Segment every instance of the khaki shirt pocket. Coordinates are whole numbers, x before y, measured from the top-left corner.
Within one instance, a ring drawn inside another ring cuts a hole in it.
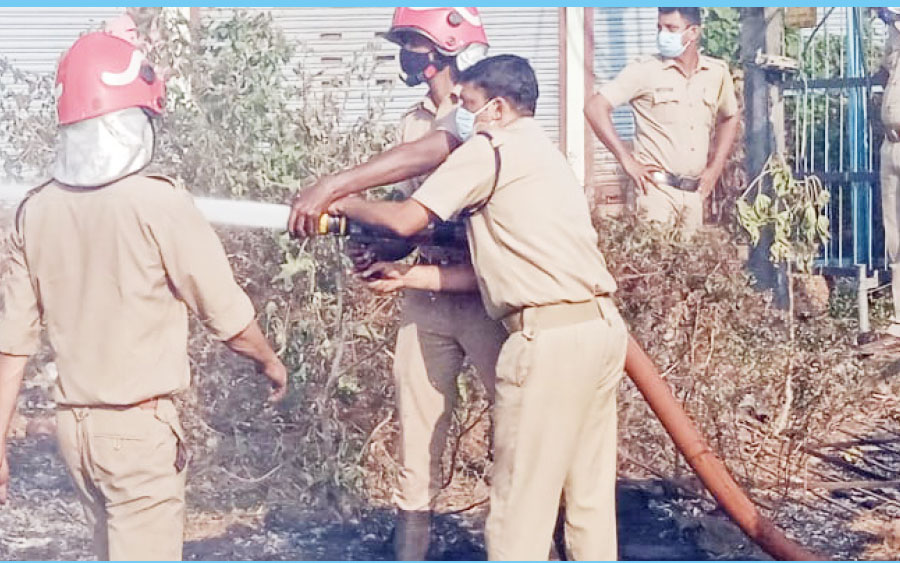
[[[677,121],[679,117],[680,106],[679,102],[681,98],[680,93],[676,88],[669,86],[663,86],[652,89],[652,112],[656,119],[661,123],[671,123]]]

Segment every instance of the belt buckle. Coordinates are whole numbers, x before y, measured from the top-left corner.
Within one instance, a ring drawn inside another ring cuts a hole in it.
[[[651,178],[656,182],[660,184],[666,184],[666,185],[670,184],[669,174],[662,171],[655,171],[651,173]]]

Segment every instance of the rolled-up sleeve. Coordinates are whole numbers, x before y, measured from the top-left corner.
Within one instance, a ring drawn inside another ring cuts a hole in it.
[[[446,221],[465,209],[478,204],[489,196],[494,177],[496,164],[492,147],[489,141],[482,135],[477,135],[453,152],[439,168],[433,172],[412,197],[439,218]]]
[[[254,319],[255,313],[251,300],[237,283],[221,242],[213,229],[195,206],[189,194],[182,190],[176,190],[164,205],[152,211],[147,219],[149,228],[157,244],[166,273],[177,295],[212,333],[216,339],[224,341],[232,338],[245,329]]]
[[[723,73],[722,83],[718,101],[718,117],[725,118],[731,117],[737,114],[739,110],[739,106],[735,91],[734,81],[732,75],[726,67]]]
[[[19,356],[32,356],[39,350],[41,325],[39,303],[26,263],[22,233],[17,229],[13,229],[5,242],[0,254],[7,254],[6,266],[0,269],[0,353]]]
[[[624,67],[616,77],[611,81],[606,83],[599,88],[598,93],[604,97],[610,104],[614,108],[629,102],[641,94],[647,76],[647,69],[639,62],[632,62]]]

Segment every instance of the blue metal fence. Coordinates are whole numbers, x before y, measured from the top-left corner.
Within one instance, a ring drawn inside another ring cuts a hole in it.
[[[883,31],[877,22],[873,23],[864,8],[843,7],[825,10],[821,24],[815,31],[801,34],[794,53],[787,53],[801,60],[801,76],[786,85],[785,94],[788,105],[789,137],[796,174],[801,175],[815,174],[821,177],[833,197],[827,211],[831,224],[831,239],[824,247],[819,263],[824,268],[855,273],[859,264],[875,270],[886,267],[881,216],[877,152],[881,138],[877,95],[882,88],[872,80],[873,61],[867,59],[883,41]]]

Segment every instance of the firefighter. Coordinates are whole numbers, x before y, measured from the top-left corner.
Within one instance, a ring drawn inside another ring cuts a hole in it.
[[[217,340],[254,361],[273,385],[271,400],[279,400],[286,391],[287,372],[258,327],[253,306],[234,278],[219,238],[194,206],[190,194],[164,178],[140,174],[151,161],[155,141],[151,117],[162,113],[166,90],[162,79],[126,34],[95,32],[80,37],[60,60],[55,83],[59,130],[58,152],[52,180],[32,191],[18,209],[10,242],[11,258],[0,288],[0,502],[6,502],[9,473],[6,439],[27,360],[41,349],[41,326],[54,353],[59,374],[54,391],[59,447],[93,532],[93,550],[100,560],[181,560],[183,542],[186,444],[172,396],[189,388],[188,310],[197,316]]]
[[[501,325],[487,316],[477,290],[471,288],[463,292],[408,290],[403,295],[401,325],[397,337],[393,369],[400,426],[400,462],[399,483],[392,500],[399,510],[394,539],[395,557],[400,560],[423,560],[427,552],[433,503],[441,485],[441,459],[457,394],[455,382],[466,358],[474,365],[489,397],[493,395],[496,358],[506,334]],[[331,201],[366,188],[402,180],[399,191],[407,198],[421,183],[423,178],[404,179],[435,168],[459,143],[452,122],[447,119],[459,103],[456,82],[460,73],[485,56],[489,44],[477,8],[396,8],[387,38],[401,47],[399,58],[404,82],[410,87],[426,82],[429,91],[401,120],[399,135],[401,145],[357,168],[318,181],[315,185],[300,192],[294,202],[288,230],[313,236],[317,230],[319,217]],[[420,265],[459,267],[471,262],[466,249],[421,249],[416,261]],[[420,148],[412,148],[413,158],[408,148],[418,140]],[[426,164],[417,168],[416,161]]]
[[[615,499],[616,445],[616,390],[622,374],[627,337],[625,325],[610,297],[616,286],[597,247],[598,238],[583,191],[563,155],[533,118],[539,90],[533,69],[526,60],[509,54],[484,59],[460,75],[462,105],[455,114],[457,130],[465,141],[405,202],[373,202],[344,197],[330,206],[330,212],[409,236],[437,219],[465,218],[473,262],[467,276],[461,266],[443,280],[425,275],[416,278],[423,287],[442,287],[459,291],[478,286],[490,317],[501,321],[509,334],[498,357],[494,419],[494,465],[490,510],[485,534],[490,560],[545,560],[562,493],[566,502],[566,534],[569,554],[579,560],[613,560],[617,557]]]
[[[732,78],[725,62],[700,54],[701,22],[700,7],[659,8],[657,45],[660,55],[642,58],[626,66],[615,79],[601,87],[598,93],[591,98],[585,108],[586,117],[599,138],[618,160],[635,188],[638,208],[649,220],[670,224],[679,223],[686,235],[691,235],[702,225],[704,200],[712,193],[726,163],[736,136],[739,122],[738,107]],[[611,116],[613,108],[629,102],[634,112],[636,131],[633,151],[626,147],[615,131]],[[714,151],[709,151],[711,138],[715,139]]]

